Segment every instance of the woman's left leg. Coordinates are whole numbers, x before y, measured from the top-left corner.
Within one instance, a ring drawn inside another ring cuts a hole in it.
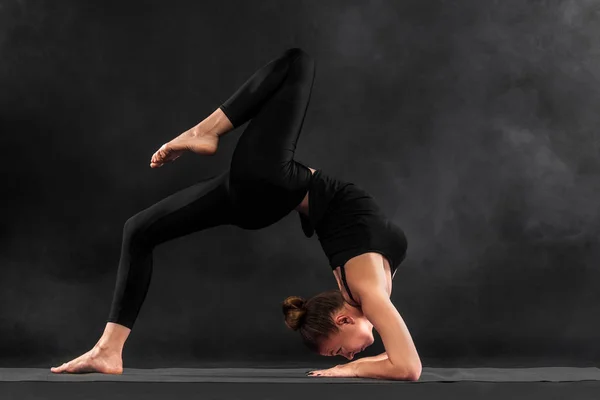
[[[308,167],[294,160],[295,152],[309,102],[315,75],[315,62],[306,52],[298,48],[291,48],[259,69],[229,98],[220,106],[235,128],[252,119],[239,139],[232,158],[230,172],[230,189],[233,205],[236,209],[236,225],[246,229],[257,229],[265,227],[281,219],[300,204],[307,192],[312,174]]]

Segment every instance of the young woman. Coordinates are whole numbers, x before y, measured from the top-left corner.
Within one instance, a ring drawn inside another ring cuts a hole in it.
[[[256,71],[239,89],[205,120],[161,147],[152,157],[150,166],[156,168],[176,159],[186,150],[208,156],[216,153],[220,136],[250,120],[235,149],[229,170],[199,182],[164,199],[130,218],[124,225],[121,254],[113,300],[103,335],[91,350],[76,359],[50,370],[56,373],[96,372],[122,374],[122,350],[147,294],[152,272],[152,250],[160,243],[204,229],[225,224],[253,230],[269,226],[295,210],[299,213],[302,228],[307,238],[316,233],[336,278],[339,289],[322,293],[308,300],[293,296],[287,298],[282,305],[287,326],[300,332],[304,343],[312,350],[326,356],[341,355],[349,359],[373,343],[372,327],[377,329],[387,351],[380,356],[370,357],[310,374],[320,376],[350,376],[410,380],[419,379],[421,363],[407,327],[390,299],[393,275],[406,254],[407,242],[403,231],[386,218],[370,195],[354,184],[337,179],[320,170],[308,167],[293,158],[309,102],[315,74],[315,61],[300,48],[290,48]]]

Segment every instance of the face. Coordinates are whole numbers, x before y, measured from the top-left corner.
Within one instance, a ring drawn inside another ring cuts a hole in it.
[[[341,355],[349,360],[353,359],[355,355],[371,345],[374,341],[372,330],[374,326],[357,310],[343,309],[334,316],[334,321],[340,330],[337,334],[332,335],[320,345],[320,354],[324,356],[332,356]]]

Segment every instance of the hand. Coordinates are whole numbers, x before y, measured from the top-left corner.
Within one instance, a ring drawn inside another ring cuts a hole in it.
[[[317,376],[340,377],[357,377],[356,373],[355,364],[349,363],[348,364],[338,365],[330,369],[320,370],[311,371],[306,375],[311,376]]]

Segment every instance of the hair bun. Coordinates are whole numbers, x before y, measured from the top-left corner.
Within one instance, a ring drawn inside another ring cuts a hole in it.
[[[299,329],[302,325],[305,316],[307,311],[305,306],[306,302],[304,298],[297,296],[289,296],[283,301],[282,306],[282,310],[285,317],[285,322],[287,326],[291,329],[295,331]]]

